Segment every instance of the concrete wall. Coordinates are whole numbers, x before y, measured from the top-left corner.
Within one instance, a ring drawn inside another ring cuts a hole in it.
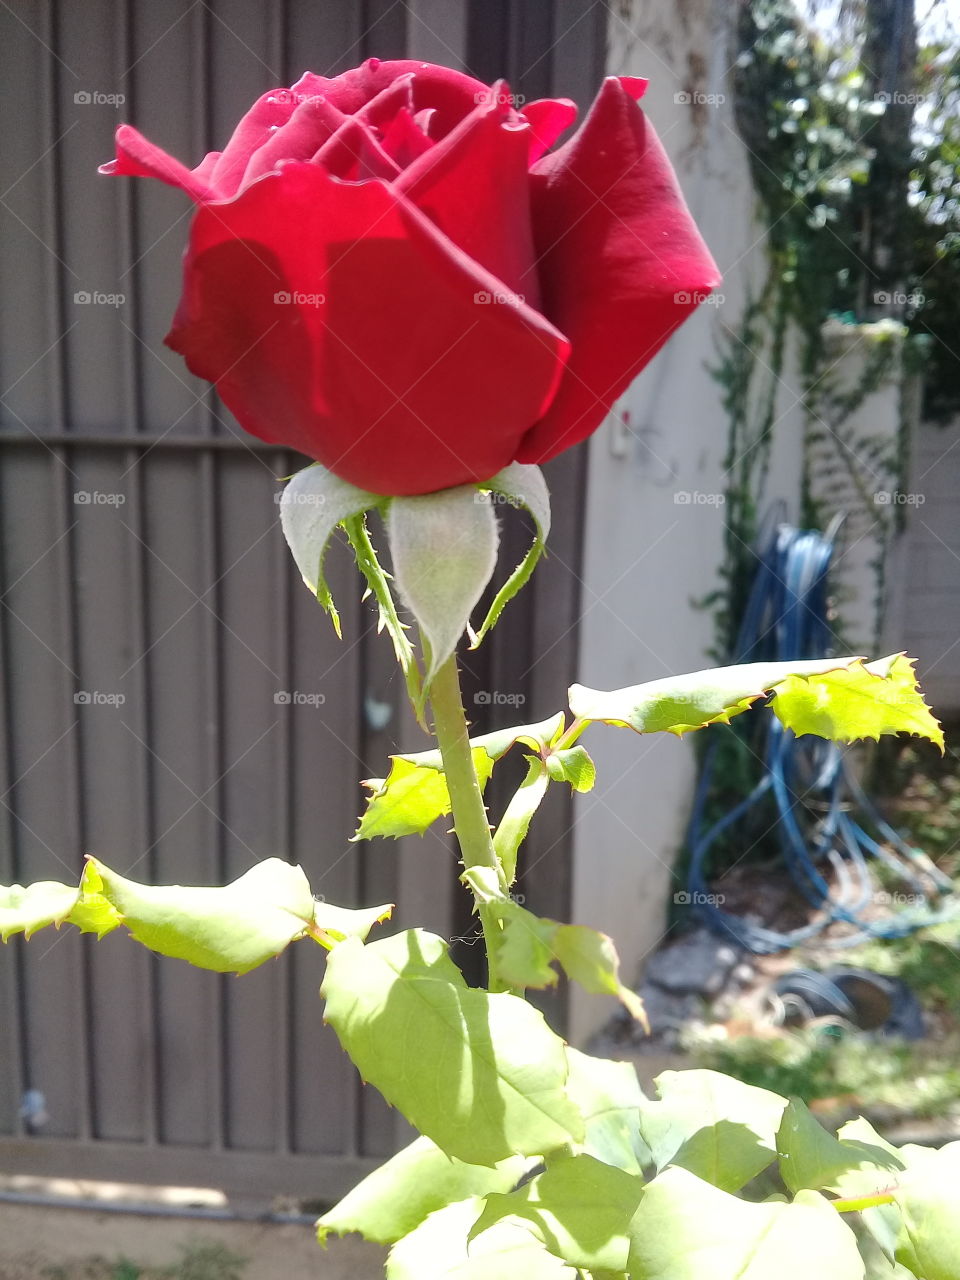
[[[748,281],[757,279],[764,267],[763,228],[757,224],[745,150],[734,128],[727,74],[732,61],[728,27],[733,7],[702,4],[637,13],[628,21],[611,13],[610,72],[648,76],[651,82],[643,104],[676,167],[687,201],[724,275],[717,305],[702,306],[639,378],[619,406],[629,414],[628,430],[615,413],[591,442],[579,680],[587,686],[612,688],[711,665],[705,654],[712,640],[712,616],[691,603],[714,589],[721,556],[722,511],[718,503],[727,430],[717,385],[704,366],[715,359],[715,343],[725,323],[736,325]],[[598,765],[597,789],[577,801],[574,870],[574,919],[607,930],[616,940],[628,981],[663,936],[667,899],[680,887],[670,871],[684,831],[693,776],[693,747],[688,742],[597,727],[585,740]],[[801,453],[801,421],[794,384],[779,386],[779,415],[767,492],[785,499],[791,516],[796,517]],[[584,1038],[611,1014],[613,1003],[573,990],[570,1028],[575,1038]]]

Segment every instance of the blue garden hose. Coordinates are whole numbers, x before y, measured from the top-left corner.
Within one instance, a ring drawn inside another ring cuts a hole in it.
[[[688,902],[706,923],[753,953],[764,954],[788,949],[821,933],[830,922],[843,921],[856,929],[831,945],[853,945],[868,938],[905,936],[917,928],[956,917],[955,902],[936,908],[927,901],[925,885],[949,892],[953,885],[922,852],[908,845],[877,811],[837,744],[810,735],[796,736],[767,711],[757,709],[766,718],[761,775],[751,792],[704,830],[704,812],[711,787],[718,744],[716,736],[703,755],[689,828]],[[828,613],[828,575],[841,520],[835,521],[825,534],[781,524],[761,539],[757,567],[737,638],[736,661],[790,660],[829,656],[832,639]],[[708,890],[708,855],[716,840],[767,796],[772,795],[782,859],[799,891],[820,915],[806,926],[782,933],[722,910]],[[917,905],[879,921],[865,919],[864,911],[877,898],[867,859],[879,858],[909,886]],[[799,819],[813,803],[820,815],[815,831]],[[833,890],[824,872],[833,870]]]

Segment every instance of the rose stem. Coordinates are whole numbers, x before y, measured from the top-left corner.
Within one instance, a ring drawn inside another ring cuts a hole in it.
[[[464,870],[479,866],[494,869],[502,882],[502,873],[494,845],[470,746],[468,728],[463,706],[456,657],[454,653],[438,670],[431,687],[430,698],[434,719],[434,731],[440,749]],[[499,924],[490,909],[478,899],[477,904],[486,948],[489,991],[495,992],[507,989],[497,976],[493,943]]]

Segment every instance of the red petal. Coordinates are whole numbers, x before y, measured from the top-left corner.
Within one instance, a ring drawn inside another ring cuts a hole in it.
[[[228,198],[236,193],[242,181],[248,164],[255,151],[268,142],[275,129],[286,124],[303,98],[290,89],[279,88],[262,95],[240,120],[212,173],[213,183],[224,198]]]
[[[346,116],[322,96],[308,97],[297,105],[287,123],[275,128],[266,142],[253,152],[248,162],[240,184],[241,189],[250,182],[275,168],[281,160],[309,160],[343,123]]]
[[[389,85],[361,107],[356,113],[356,118],[377,129],[382,129],[388,126],[393,117],[402,109],[413,110],[412,84],[414,79],[412,72],[398,77]]]
[[[215,199],[218,193],[211,179],[212,170],[219,158],[219,153],[210,153],[198,167],[193,171],[149,141],[134,128],[128,125],[121,125],[116,132],[116,159],[101,166],[99,172],[109,175],[154,177],[181,189],[197,201]]]
[[[432,148],[434,144],[423,129],[419,127],[414,116],[407,109],[401,109],[384,131],[381,141],[382,149],[401,169],[405,169],[415,160]]]
[[[527,164],[530,126],[508,119],[515,114],[503,103],[480,106],[418,160],[414,161],[397,180],[397,187],[460,248],[501,280],[506,290],[520,295],[533,307],[540,306],[530,214],[530,181]]]
[[[577,105],[569,99],[545,99],[526,104],[523,108],[521,114],[531,125],[531,144],[529,162],[531,166],[547,151],[551,148],[560,136],[574,121],[578,113]]]
[[[413,88],[414,111],[433,107],[437,111],[436,124],[431,134],[436,138],[441,137],[473,110],[479,100],[478,94],[487,91],[487,86],[471,77],[447,67],[411,60],[381,61],[370,59],[361,66],[348,71],[330,81],[307,72],[294,87],[292,92],[322,92],[346,114],[354,114],[400,77],[414,73]]]
[[[358,117],[347,117],[341,127],[321,148],[313,159],[333,176],[346,181],[359,181],[375,178],[394,179],[400,172],[399,167],[384,151],[370,129],[360,122]]]
[[[517,460],[539,464],[593,433],[615,400],[721,277],[686,207],[671,166],[648,120],[616,77],[606,80],[583,126],[570,141],[540,162],[532,174],[535,236],[546,315],[568,335],[574,348],[557,395],[546,415],[525,438]]]
[[[193,222],[184,294],[168,343],[185,356],[192,371],[212,381],[244,427],[264,439],[299,449],[359,486],[384,494],[414,494],[488,478],[513,460],[520,438],[553,396],[567,350],[564,338],[535,312],[520,305],[476,305],[475,292],[495,288],[497,281],[464,256],[386,183],[340,183],[314,164],[293,163],[253,184],[232,202],[201,206]],[[275,303],[279,291],[301,295],[299,301]],[[324,294],[326,302],[315,306],[306,294]]]

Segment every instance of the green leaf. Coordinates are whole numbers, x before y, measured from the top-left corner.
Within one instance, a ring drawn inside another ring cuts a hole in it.
[[[550,780],[543,762],[539,757],[528,757],[529,763],[527,776],[510,801],[493,836],[493,845],[508,885],[512,884],[516,876],[518,853],[520,847],[527,835],[532,818],[546,794]]]
[[[652,1155],[641,1138],[639,1126],[640,1108],[644,1100],[634,1064],[593,1057],[568,1046],[569,1075],[566,1090],[583,1114],[586,1126],[585,1136],[578,1150],[629,1173],[638,1174],[652,1162]]]
[[[279,953],[293,940],[308,934],[328,950],[350,936],[365,939],[372,927],[392,914],[392,904],[353,910],[314,900],[302,869],[275,858],[265,860],[225,887],[146,886],[124,877],[93,857],[88,857],[78,889],[48,881],[27,887],[0,888],[0,936],[5,943],[10,934],[22,931],[28,936],[45,925],[69,923],[101,937],[123,923],[134,938],[152,950],[214,971],[244,973]]]
[[[354,840],[383,836],[398,837],[411,834],[422,834],[434,821],[451,812],[440,750],[434,749],[424,752],[399,754],[391,757],[391,768],[387,779],[371,780],[363,784],[373,791]],[[539,752],[548,750],[551,738],[562,732],[565,717],[560,713],[543,722],[499,730],[471,739],[474,764],[482,789],[490,778],[493,766],[509,749],[519,742]]]
[[[573,747],[550,753],[547,758],[546,765],[552,779],[569,783],[574,791],[582,793],[588,792],[593,788],[596,778],[596,767],[591,757],[583,746],[577,745]]]
[[[944,748],[943,731],[925,703],[919,690],[913,661],[901,653],[873,662],[855,663],[846,670],[830,672],[810,680],[789,677],[776,688],[771,708],[784,725],[797,733],[844,740],[877,739],[883,734],[910,733],[926,738]]]
[[[28,940],[37,929],[53,924],[60,924],[67,919],[77,903],[80,891],[78,887],[71,887],[58,882],[38,882],[25,887],[17,884],[7,887],[0,886],[0,938],[5,943],[12,934],[23,932]]]
[[[565,715],[561,712],[541,722],[504,728],[470,739],[472,749],[482,748],[492,762],[500,760],[510,748],[519,743],[538,753],[546,753],[552,743],[563,734]],[[404,755],[404,758],[422,766],[442,771],[443,765],[440,750],[433,749],[428,751]]]
[[[468,1251],[467,1235],[484,1204],[478,1196],[449,1205],[431,1215],[409,1235],[400,1240],[391,1250],[386,1267],[387,1280],[508,1280],[512,1277],[521,1277],[525,1280],[575,1280],[576,1273],[564,1263],[547,1252],[541,1242],[526,1227],[507,1223],[499,1225],[472,1242]]]
[[[776,1155],[776,1136],[787,1100],[766,1090],[750,1086],[713,1070],[664,1071],[655,1081],[661,1100],[642,1100],[639,1133],[651,1151],[658,1171],[669,1165],[679,1166],[726,1191],[737,1191],[771,1164]]]
[[[283,950],[293,939],[303,935],[312,923],[316,905],[302,869],[275,858],[265,860],[225,887],[148,886],[126,879],[91,857],[89,864],[98,876],[102,893],[119,913],[133,937],[152,950],[214,971],[245,973]]]
[[[718,668],[667,678],[611,692],[602,692],[575,685],[570,689],[570,706],[576,719],[599,721],[643,733],[663,731],[678,735],[716,723],[725,723],[768,693],[775,693],[773,708],[786,726],[799,733],[812,733],[842,741],[903,731],[918,733],[943,746],[942,731],[922,701],[909,659],[898,655],[865,665],[862,658],[825,659],[779,663],[760,663]]]
[[[453,1158],[490,1167],[513,1154],[538,1155],[584,1137],[584,1120],[564,1091],[568,1072],[564,1042],[548,1028],[541,1014],[520,998],[468,988],[440,937],[413,929],[366,946],[349,938],[330,954],[321,993],[327,1001],[325,1016],[364,1079],[372,1083],[412,1124]]]
[[[414,763],[414,756],[391,756],[391,767],[387,779],[368,780],[362,784],[372,791],[353,841],[379,837],[400,837],[413,834],[421,835],[440,817],[451,813],[451,803],[444,773],[432,767]],[[481,788],[485,787],[493,768],[493,762],[482,748],[475,747],[472,753]]]
[[[323,561],[330,538],[338,525],[346,519],[381,503],[383,498],[350,485],[320,465],[315,463],[294,475],[280,495],[280,516],[283,532],[304,582],[331,617],[337,636],[341,634],[339,616],[323,573]]]
[[[839,1139],[826,1131],[800,1100],[790,1100],[784,1111],[776,1140],[781,1176],[787,1187],[794,1192],[804,1189],[829,1189],[844,1198],[872,1195],[887,1189],[904,1166],[902,1161],[881,1148],[860,1141]]]
[[[917,1163],[908,1159],[908,1168],[893,1198],[901,1215],[900,1228],[895,1247],[895,1261],[907,1267],[923,1280],[960,1280],[960,1143],[954,1142],[936,1152],[929,1152]]]
[[[542,473],[537,466],[512,463],[491,480],[478,487],[503,496],[513,505],[525,506],[534,518],[536,533],[533,544],[523,559],[497,594],[479,631],[473,639],[471,648],[477,648],[491,628],[496,624],[505,606],[528,581],[544,551],[551,520],[549,492]]]
[[[460,877],[472,890],[477,898],[492,910],[503,927],[494,944],[496,949],[495,963],[499,975],[514,988],[541,988],[555,984],[559,976],[552,964],[559,964],[571,980],[579,982],[590,993],[614,995],[642,1023],[645,1019],[642,1002],[634,992],[619,980],[619,957],[611,938],[585,926],[564,924],[534,914],[501,892],[496,874],[491,868],[471,867]]]
[[[328,1235],[358,1232],[368,1240],[389,1245],[412,1231],[430,1214],[453,1202],[493,1192],[508,1192],[518,1181],[531,1161],[521,1156],[510,1157],[491,1169],[451,1159],[429,1139],[421,1136],[359,1183],[332,1209],[320,1218],[317,1225],[318,1238],[323,1245]]]
[[[619,979],[619,959],[613,942],[607,935],[583,925],[562,924],[557,929],[554,944],[558,960],[570,979],[577,982],[589,993],[615,996],[639,1022],[647,1024],[641,998]]]
[[[583,1154],[556,1158],[543,1173],[510,1194],[488,1194],[484,1210],[470,1231],[471,1241],[484,1231],[502,1222],[527,1223],[550,1252],[578,1268],[597,1268],[623,1272],[628,1264],[631,1224],[643,1193],[642,1179]]]
[[[419,720],[423,724],[423,692],[419,670],[413,648],[406,634],[406,626],[400,619],[389,584],[390,576],[381,566],[370,538],[365,515],[359,513],[346,518],[342,523],[354,553],[357,566],[363,575],[378,605],[378,631],[386,630],[392,642],[397,660],[404,674],[407,692]]]
[[[350,936],[364,941],[372,928],[390,917],[393,910],[393,903],[368,908],[350,909],[337,906],[322,900],[315,900],[313,924],[309,931],[312,937],[328,950]]]
[[[863,1280],[864,1268],[853,1232],[821,1195],[803,1190],[793,1203],[749,1203],[708,1184],[685,1169],[671,1167],[647,1185],[633,1221],[629,1271],[633,1280],[773,1280]]]

